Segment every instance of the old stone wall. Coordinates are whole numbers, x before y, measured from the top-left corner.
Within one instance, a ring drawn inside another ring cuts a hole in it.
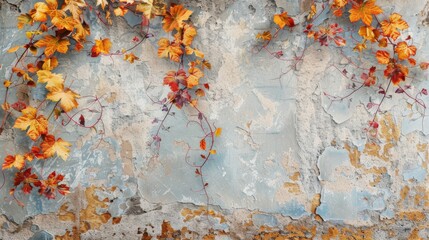
[[[210,204],[207,212],[205,196],[199,192],[201,183],[185,160],[186,148],[183,142],[196,142],[201,136],[192,126],[186,127],[189,115],[196,114],[190,109],[179,111],[165,123],[169,130],[161,132],[163,138],[158,156],[148,144],[157,126],[152,119],[163,117],[163,111],[150,100],[164,97],[169,90],[161,84],[164,74],[176,66],[157,57],[157,40],[163,36],[159,22],[153,25],[154,38],[147,39],[136,51],[141,60],[131,65],[119,58],[102,57],[93,59],[85,53],[71,53],[63,57],[58,70],[72,80],[74,88],[82,95],[95,95],[100,97],[104,106],[103,123],[104,136],[72,125],[66,127],[61,136],[74,145],[69,159],[52,161],[43,166],[47,170],[62,170],[73,193],[53,200],[42,199],[37,193],[19,196],[26,206],[20,207],[9,195],[11,176],[6,173],[6,182],[0,193],[0,239],[7,239],[303,239],[429,239],[429,189],[428,180],[429,148],[429,119],[418,115],[405,95],[395,94],[383,104],[378,120],[380,124],[378,136],[373,140],[365,130],[374,113],[366,104],[371,100],[379,103],[381,96],[372,88],[363,89],[344,101],[330,101],[325,92],[340,96],[347,94],[350,83],[332,63],[351,73],[357,69],[346,59],[356,53],[346,52],[340,57],[337,50],[317,43],[307,44],[301,31],[284,31],[273,44],[273,48],[297,56],[306,48],[302,62],[288,72],[289,64],[264,52],[254,53],[255,34],[273,28],[272,16],[283,9],[300,21],[307,15],[310,1],[274,0],[188,0],[181,2],[194,12],[191,19],[199,32],[194,44],[205,53],[213,68],[206,76],[211,85],[205,99],[199,102],[211,121],[224,130],[217,143],[217,153],[205,168]],[[429,3],[424,0],[377,0],[386,13],[399,12],[411,25],[407,31],[414,39],[413,43],[419,50],[417,61],[429,60]],[[3,78],[11,72],[10,64],[16,56],[3,54],[8,48],[25,41],[25,36],[16,29],[16,16],[32,8],[34,0],[0,0],[0,48],[2,52],[0,74]],[[137,21],[132,15],[116,19],[111,27],[100,24],[95,16],[87,15],[92,23],[92,38],[109,37],[115,49],[125,48],[138,31],[133,27]],[[0,158],[18,148],[24,137],[9,128],[0,136]],[[428,88],[428,71],[415,71],[411,91]],[[373,60],[361,55],[367,63],[369,68]],[[35,88],[32,97],[37,100],[39,92]],[[321,17],[321,24],[331,16]],[[429,105],[429,97],[423,97],[424,102]]]

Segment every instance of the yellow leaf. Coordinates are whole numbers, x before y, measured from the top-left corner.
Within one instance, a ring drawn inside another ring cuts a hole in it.
[[[87,5],[86,4],[84,0],[65,0],[65,8],[64,6],[63,11],[69,11],[72,15],[74,19],[79,20],[80,20],[80,16],[82,12],[81,8],[83,8]]]
[[[2,166],[2,170],[7,169],[14,167],[18,169],[19,170],[23,169],[23,168],[25,165],[25,159],[22,155],[18,155],[12,156],[13,155],[9,155],[5,157],[4,162]]]
[[[128,9],[122,6],[120,6],[116,8],[115,7],[114,12],[115,16],[124,16],[128,11]]]
[[[105,8],[108,4],[107,0],[97,0],[96,6],[102,5],[101,6],[104,11]]]
[[[12,47],[6,52],[11,53],[15,52],[21,47],[19,46],[14,46],[16,47]]]
[[[60,39],[54,36],[50,35],[46,35],[43,39],[41,39],[35,43],[35,46],[40,47],[45,47],[44,51],[46,56],[50,56],[56,52],[65,53],[68,51],[68,45],[70,45],[70,43],[68,39]]]
[[[30,10],[30,14],[32,19],[35,21],[43,22],[47,21],[47,13],[49,10],[48,6],[44,3],[42,2],[38,2],[34,4],[34,9]]]
[[[29,14],[22,14],[17,18],[18,20],[17,27],[18,29],[22,29],[26,24],[33,25],[34,21],[33,20]]]
[[[131,52],[132,53],[126,54],[124,55],[124,59],[125,61],[129,61],[130,63],[134,63],[135,60],[139,60],[140,59],[136,56]]]
[[[214,133],[216,137],[219,137],[220,136],[222,132],[222,128],[217,128]]]
[[[38,82],[43,83],[47,83],[46,88],[47,89],[50,91],[54,91],[56,89],[62,89],[63,87],[64,80],[61,74],[56,74],[52,73],[48,70],[41,70],[37,71],[38,78]]]
[[[190,16],[192,13],[192,11],[188,10],[181,5],[177,5],[170,7],[169,11],[167,11],[162,22],[163,22],[163,29],[167,32],[169,32],[175,29],[178,30],[182,27],[183,20],[184,21],[188,20]]]
[[[185,49],[186,54],[188,55],[195,54],[195,56],[200,58],[204,58],[204,53],[198,50],[199,49],[194,49],[188,46],[186,46]]]
[[[183,39],[182,43],[186,46],[190,46],[192,43],[194,38],[197,34],[197,32],[195,28],[194,27],[187,24],[184,26],[183,35]]]
[[[317,12],[316,5],[317,4],[313,3],[310,9],[310,12],[308,16],[307,15],[307,20],[311,20]]]
[[[59,138],[56,141],[54,136],[52,135],[46,135],[43,142],[40,145],[45,158],[53,157],[55,154],[65,160],[68,158],[70,150],[69,148],[71,144]]]
[[[199,84],[199,79],[204,76],[204,74],[200,69],[195,67],[192,67],[188,69],[189,75],[187,79],[187,88],[192,88],[197,85]]]
[[[37,109],[33,107],[29,106],[26,107],[26,108],[21,111],[22,113],[22,117],[21,115],[18,119],[17,118],[13,127],[16,128],[26,131],[28,136],[34,141],[37,140],[38,137],[43,134],[47,134],[48,130],[48,122],[46,118],[42,115],[37,116]]]
[[[60,105],[62,109],[66,112],[68,112],[73,109],[78,107],[78,102],[75,100],[81,96],[68,88],[64,89],[56,89],[48,94],[46,98],[51,101],[56,102],[60,101]]]
[[[383,11],[379,6],[375,5],[375,0],[368,0],[359,4],[353,4],[352,9],[349,10],[350,15],[349,17],[351,22],[355,22],[361,20],[365,25],[370,26],[372,21],[373,16],[371,15],[377,15],[383,12]]]
[[[155,17],[157,15],[164,15],[166,10],[166,6],[163,0],[142,0],[144,1],[136,6],[136,11],[142,12],[145,16],[147,19],[151,19]]]
[[[3,84],[5,85],[3,86],[7,88],[13,83],[11,81],[7,80],[5,80]]]
[[[218,152],[214,149],[212,149],[211,151],[210,149],[210,154],[214,155],[215,154]]]
[[[358,32],[359,35],[363,38],[372,42],[375,42],[376,40],[376,36],[374,32],[374,28],[371,26],[361,26]]]
[[[272,36],[270,31],[264,31],[263,33],[259,33],[256,35],[256,39],[260,39],[266,41],[267,41],[271,40]]]
[[[183,53],[182,49],[181,49],[180,45],[174,42],[170,43],[170,42],[168,39],[162,38],[158,41],[159,48],[158,49],[158,56],[161,58],[166,58],[168,57],[172,60],[176,62],[178,62],[180,61],[180,57]]]
[[[73,31],[75,27],[78,23],[73,17],[66,17],[60,16],[62,17],[54,17],[51,22],[60,30],[65,28],[66,29],[69,31]]]

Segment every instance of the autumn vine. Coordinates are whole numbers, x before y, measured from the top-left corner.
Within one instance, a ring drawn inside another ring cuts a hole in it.
[[[165,32],[171,35],[172,39],[162,38],[158,41],[158,56],[177,63],[177,69],[166,73],[162,83],[171,90],[165,98],[154,102],[161,104],[161,110],[165,112],[164,118],[159,121],[154,120],[159,126],[153,136],[151,144],[159,149],[164,122],[172,113],[173,108],[181,109],[190,106],[196,113],[195,119],[189,120],[188,125],[196,123],[203,134],[196,150],[202,151],[201,159],[190,162],[186,153],[186,162],[194,168],[196,176],[200,178],[203,191],[209,205],[209,199],[207,191],[208,183],[204,180],[203,167],[216,152],[214,148],[215,138],[221,134],[222,128],[215,128],[198,106],[198,99],[205,96],[205,91],[209,91],[210,87],[209,83],[202,81],[205,71],[212,68],[201,51],[191,46],[197,31],[189,20],[192,12],[181,5],[174,4],[166,5],[163,0],[99,0],[93,5],[83,0],[64,0],[61,5],[55,0],[38,1],[28,13],[21,14],[18,18],[17,28],[23,30],[28,40],[26,44],[11,47],[7,52],[17,57],[11,65],[11,71],[4,83],[5,93],[2,105],[2,119],[0,127],[0,133],[9,128],[24,131],[31,141],[29,145],[18,146],[19,153],[7,153],[1,170],[15,172],[13,187],[10,192],[20,205],[24,204],[15,197],[15,191],[20,190],[25,194],[31,193],[33,188],[37,188],[39,193],[49,199],[55,198],[57,193],[65,195],[70,192],[69,186],[64,183],[64,175],[52,171],[46,178],[42,170],[34,171],[35,164],[47,161],[55,161],[57,157],[65,160],[69,157],[71,144],[60,137],[54,136],[51,130],[55,127],[73,124],[79,127],[96,130],[98,134],[104,135],[102,99],[96,96],[81,96],[70,87],[72,81],[56,70],[62,59],[59,54],[65,55],[73,51],[89,55],[89,57],[111,57],[120,56],[131,64],[140,60],[132,51],[150,37],[155,37],[150,31],[151,20],[156,17],[162,18],[162,27]],[[100,24],[111,25],[113,16],[120,17],[130,12],[139,15],[141,19],[139,36],[135,36],[131,41],[133,45],[126,49],[111,51],[113,43],[107,38],[96,39],[94,43],[90,41],[91,27],[85,17],[84,12],[95,14]],[[43,100],[33,99],[27,94],[15,101],[10,98],[11,92],[29,92],[40,85],[46,90]],[[8,126],[8,118],[14,118],[14,125]],[[85,106],[78,105],[82,99],[88,100]],[[195,149],[188,144],[188,152]]]
[[[395,93],[406,95],[412,102],[412,106],[419,106],[418,110],[424,119],[426,106],[421,97],[428,94],[427,89],[422,88],[414,96],[409,91],[412,87],[413,77],[408,73],[418,65],[423,71],[429,68],[429,62],[418,62],[413,58],[417,53],[417,49],[413,42],[413,38],[409,35],[403,35],[403,31],[409,28],[408,24],[399,13],[393,13],[388,16],[383,16],[384,10],[376,4],[376,0],[330,0],[328,1],[313,1],[303,24],[303,32],[306,37],[305,47],[301,54],[292,58],[285,57],[283,51],[271,50],[269,47],[272,40],[277,38],[280,33],[286,29],[293,30],[296,26],[296,20],[285,12],[275,14],[273,20],[277,27],[274,33],[267,31],[257,34],[256,38],[261,41],[256,51],[265,51],[279,60],[290,62],[288,69],[282,76],[291,71],[297,70],[297,64],[302,62],[306,50],[311,42],[319,42],[322,47],[331,47],[338,52],[339,56],[346,59],[348,64],[357,71],[351,74],[345,69],[341,69],[334,63],[330,65],[351,81],[350,92],[344,96],[337,96],[331,93],[323,92],[332,101],[342,101],[348,99],[355,93],[364,88],[374,88],[382,96],[379,102],[371,101],[366,105],[367,109],[375,108],[372,119],[368,121],[369,125],[366,129],[374,137],[377,133],[378,124],[377,115],[381,112],[380,107],[386,99],[391,98],[388,92],[390,88],[396,88]],[[353,61],[352,55],[345,54],[345,49],[349,46],[361,56],[374,58],[379,64],[368,68]],[[319,17],[330,12],[333,16],[333,22],[322,21],[318,26],[314,25]],[[349,21],[350,25],[340,26],[343,16]],[[346,37],[350,39],[352,43],[347,43]]]

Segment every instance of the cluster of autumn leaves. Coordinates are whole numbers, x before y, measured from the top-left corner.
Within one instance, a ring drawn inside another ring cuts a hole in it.
[[[376,4],[376,0],[332,0],[330,6],[332,13],[337,17],[341,17],[348,8],[349,18],[351,23],[360,22],[364,23],[357,32],[363,41],[356,43],[353,49],[354,51],[361,52],[368,48],[367,43],[377,44],[380,49],[375,52],[375,57],[378,63],[385,65],[384,76],[396,86],[405,80],[409,72],[409,66],[415,66],[417,61],[411,57],[416,56],[417,48],[412,43],[412,39],[410,35],[400,40],[401,32],[409,27],[406,21],[402,19],[401,15],[397,13],[392,13],[387,19],[380,21],[377,16],[384,11]],[[330,24],[328,27],[320,26],[318,30],[313,30],[313,25],[311,21],[303,32],[310,38],[319,41],[321,45],[328,46],[331,40],[339,47],[346,46],[346,40],[337,34],[343,33],[343,29],[339,27],[337,23]],[[295,25],[293,19],[287,15],[287,11],[274,16],[274,22],[282,29],[286,26],[293,28]],[[371,86],[376,84],[377,80],[375,73],[376,67],[372,66],[368,73],[364,73],[362,78],[365,86]],[[310,22],[317,13],[317,5],[313,3],[307,18]],[[256,37],[265,41],[271,41],[271,32],[265,32],[257,35]],[[419,67],[425,71],[429,66],[428,62],[422,62]]]
[[[101,22],[112,24],[112,13],[117,16],[124,16],[129,11],[141,15],[142,19],[141,25],[149,27],[150,20],[156,17],[162,17],[162,27],[165,32],[174,34],[174,39],[161,38],[158,42],[158,56],[179,63],[179,71],[169,71],[164,78],[163,83],[169,86],[171,91],[168,95],[169,102],[180,108],[187,104],[197,107],[197,98],[205,95],[204,89],[209,89],[209,83],[200,84],[200,80],[204,75],[204,70],[212,68],[210,63],[204,59],[204,54],[192,45],[194,38],[197,34],[195,27],[188,21],[192,12],[181,5],[171,4],[168,8],[163,0],[96,0],[96,6],[92,6],[83,0],[65,0],[60,3],[56,0],[47,0],[34,3],[34,8],[18,17],[17,29],[26,29],[25,34],[28,39],[28,44],[11,47],[8,52],[16,55],[17,59],[9,79],[4,81],[6,96],[2,106],[6,118],[12,115],[20,114],[12,127],[24,131],[33,142],[28,152],[6,156],[1,169],[16,169],[13,187],[10,192],[13,196],[16,188],[21,188],[24,193],[30,193],[33,188],[38,188],[40,193],[50,199],[55,197],[56,192],[64,195],[69,192],[69,187],[61,182],[65,176],[53,172],[45,179],[33,172],[29,163],[37,159],[45,161],[56,156],[64,160],[68,158],[71,144],[60,138],[55,137],[49,130],[49,119],[53,116],[56,120],[64,113],[69,120],[69,112],[77,108],[80,95],[65,85],[65,79],[62,74],[54,73],[56,68],[59,64],[59,59],[54,55],[58,53],[65,54],[72,50],[80,52],[84,50],[91,32],[83,14],[85,10],[94,11]],[[37,103],[37,107],[31,106],[29,99],[21,99],[14,103],[8,103],[8,93],[13,89],[24,85],[31,88],[41,84],[46,90],[45,100]],[[120,52],[111,53],[112,44],[109,38],[95,40],[89,52],[91,57],[119,55],[123,55],[123,59],[131,63],[140,59],[130,51],[133,47],[128,50],[124,49]],[[54,103],[53,109],[46,117],[42,112],[42,107],[49,101]],[[149,36],[144,36],[142,41],[136,37],[131,41],[138,45]],[[35,61],[29,63],[27,56],[31,54],[37,56]],[[82,115],[79,119],[79,124],[85,126],[85,120]],[[200,142],[201,149],[205,151],[205,140]],[[189,63],[188,68],[185,72],[184,59]],[[217,128],[216,136],[220,135],[221,128]],[[33,28],[28,31],[28,26]],[[214,150],[209,154],[215,154]]]

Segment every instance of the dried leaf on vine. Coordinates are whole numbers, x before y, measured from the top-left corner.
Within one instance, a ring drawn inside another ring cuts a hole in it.
[[[140,59],[136,56],[131,52],[124,55],[124,60],[130,62],[130,63],[134,63],[135,60],[139,60]]]
[[[39,187],[39,193],[42,194],[49,199],[54,199],[56,195],[56,189],[60,194],[65,195],[69,193],[70,193],[69,188],[67,185],[63,184],[58,184],[64,179],[64,175],[59,174],[57,175],[55,171],[50,174],[46,180],[41,180],[35,183],[34,185],[38,187]]]
[[[25,166],[25,160],[24,156],[23,156],[19,154],[12,156],[13,155],[9,155],[5,157],[4,162],[2,166],[2,170],[7,169],[14,167],[20,170]]]
[[[398,58],[401,60],[405,60],[416,54],[417,48],[413,45],[409,45],[405,42],[403,41],[399,43],[398,43],[395,48],[395,52],[398,54]]]
[[[55,88],[57,89],[53,89],[47,96],[46,99],[56,102],[60,101],[60,105],[64,112],[68,112],[75,108],[77,108],[78,104],[76,100],[76,99],[80,97],[81,96],[68,88],[62,89],[64,88]]]
[[[192,13],[193,12],[180,5],[172,5],[168,11],[165,14],[163,21],[163,29],[167,32],[169,32],[175,29],[179,31],[182,26],[183,21],[187,21]]]
[[[28,24],[29,25],[33,25],[34,21],[33,20],[29,14],[20,14],[22,15],[18,16],[17,21],[18,19],[17,27],[18,29],[22,29],[24,26],[24,25]]]
[[[136,11],[142,12],[147,19],[151,19],[155,17],[157,15],[164,15],[166,11],[166,6],[163,0],[143,0],[143,2],[138,4],[136,7]]]
[[[265,31],[262,33],[258,33],[256,36],[257,39],[261,39],[262,40],[267,41],[271,40],[272,36],[270,31]]]
[[[109,38],[104,38],[106,39],[95,40],[95,43],[91,50],[91,57],[96,57],[100,55],[101,53],[105,54],[109,54],[112,44]]]
[[[275,14],[273,19],[276,24],[282,29],[286,26],[290,27],[294,27],[295,25],[293,18],[289,17],[287,13],[288,12],[284,12],[280,14]]]
[[[46,158],[53,157],[55,154],[65,160],[68,158],[71,144],[59,138],[56,141],[54,136],[52,135],[46,135],[43,142],[40,144],[42,150],[45,157]]]
[[[73,17],[69,17],[59,16],[58,17],[54,17],[51,22],[59,29],[66,29],[69,31],[73,31],[75,27],[78,23]]]
[[[31,172],[32,170],[30,167],[23,172],[21,171],[16,173],[15,176],[14,181],[14,185],[15,187],[23,183],[23,185],[22,189],[24,193],[29,194],[33,188],[32,184],[33,184],[39,181],[37,175]]]
[[[42,83],[46,83],[48,84],[44,87],[50,91],[54,91],[55,89],[59,89],[63,88],[63,85],[64,81],[63,76],[60,74],[55,74],[48,70],[40,70],[37,72],[38,78],[38,82]]]
[[[48,6],[43,2],[38,2],[34,4],[34,9],[31,9],[29,13],[30,13],[32,19],[35,21],[43,22],[47,21],[47,13],[49,10]]]
[[[368,26],[370,26],[372,21],[373,16],[371,15],[377,15],[383,12],[383,11],[379,6],[375,5],[376,0],[369,0],[365,1],[360,2],[362,3],[353,4],[352,9],[349,10],[350,15],[349,17],[351,22],[356,22],[360,20],[362,20],[362,22]]]
[[[158,56],[161,58],[165,58],[169,57],[172,61],[178,62],[180,61],[180,57],[183,53],[182,48],[181,50],[180,44],[173,42],[169,43],[171,42],[169,40],[165,38],[161,38],[158,42],[159,47],[158,50]]]
[[[376,53],[376,57],[377,61],[381,64],[388,64],[390,61],[390,56],[389,52],[381,50],[378,50]]]
[[[377,30],[371,26],[361,26],[358,32],[359,35],[366,40],[373,42],[377,41],[378,35],[379,35],[378,30]]]
[[[69,11],[72,15],[74,19],[79,20],[82,12],[82,9],[80,8],[84,8],[86,5],[85,1],[83,0],[65,0],[65,8],[64,6],[63,11]]]
[[[186,54],[189,55],[195,54],[195,56],[200,58],[204,58],[204,53],[195,48],[196,49],[189,47],[191,46],[186,46],[185,49]]]
[[[187,88],[192,88],[197,85],[199,84],[199,79],[203,77],[204,75],[204,74],[200,69],[195,67],[192,67],[188,69],[189,75],[187,79]]]
[[[16,128],[26,131],[28,136],[34,141],[37,140],[38,137],[43,134],[43,135],[47,134],[48,130],[48,122],[46,118],[42,115],[37,115],[37,109],[33,107],[29,106],[28,107],[22,110],[22,117],[21,115],[18,119],[17,118],[13,127]]]
[[[97,0],[96,5],[97,6],[101,5],[101,9],[102,7],[103,11],[108,4],[107,0]]]
[[[387,67],[384,72],[384,75],[389,78],[390,78],[392,82],[394,85],[398,85],[400,82],[405,81],[405,79],[407,76],[409,71],[408,68],[400,64],[390,63],[387,66]]]
[[[185,85],[186,79],[186,73],[184,70],[180,69],[180,70],[176,72],[174,71],[169,71],[165,77],[164,76],[163,84],[169,86],[172,92],[177,92],[179,89],[179,84]]]
[[[385,20],[380,23],[381,24],[381,28],[384,36],[389,37],[395,40],[400,36],[400,34],[399,30],[404,30],[408,28],[409,27],[406,21],[403,20],[401,15],[397,13],[394,13],[389,16],[389,20]]]
[[[68,47],[70,43],[68,39],[61,39],[57,37],[50,35],[45,35],[43,39],[41,39],[34,44],[37,47],[45,47],[44,54],[49,57],[50,56],[56,52],[65,53],[68,51]]]
[[[194,38],[197,34],[197,33],[196,29],[192,26],[188,24],[185,24],[183,28],[183,38],[182,43],[186,46],[190,46],[192,43]],[[180,33],[179,31],[178,34]]]
[[[216,137],[219,137],[220,136],[222,132],[222,128],[216,128],[216,129],[214,133]]]

